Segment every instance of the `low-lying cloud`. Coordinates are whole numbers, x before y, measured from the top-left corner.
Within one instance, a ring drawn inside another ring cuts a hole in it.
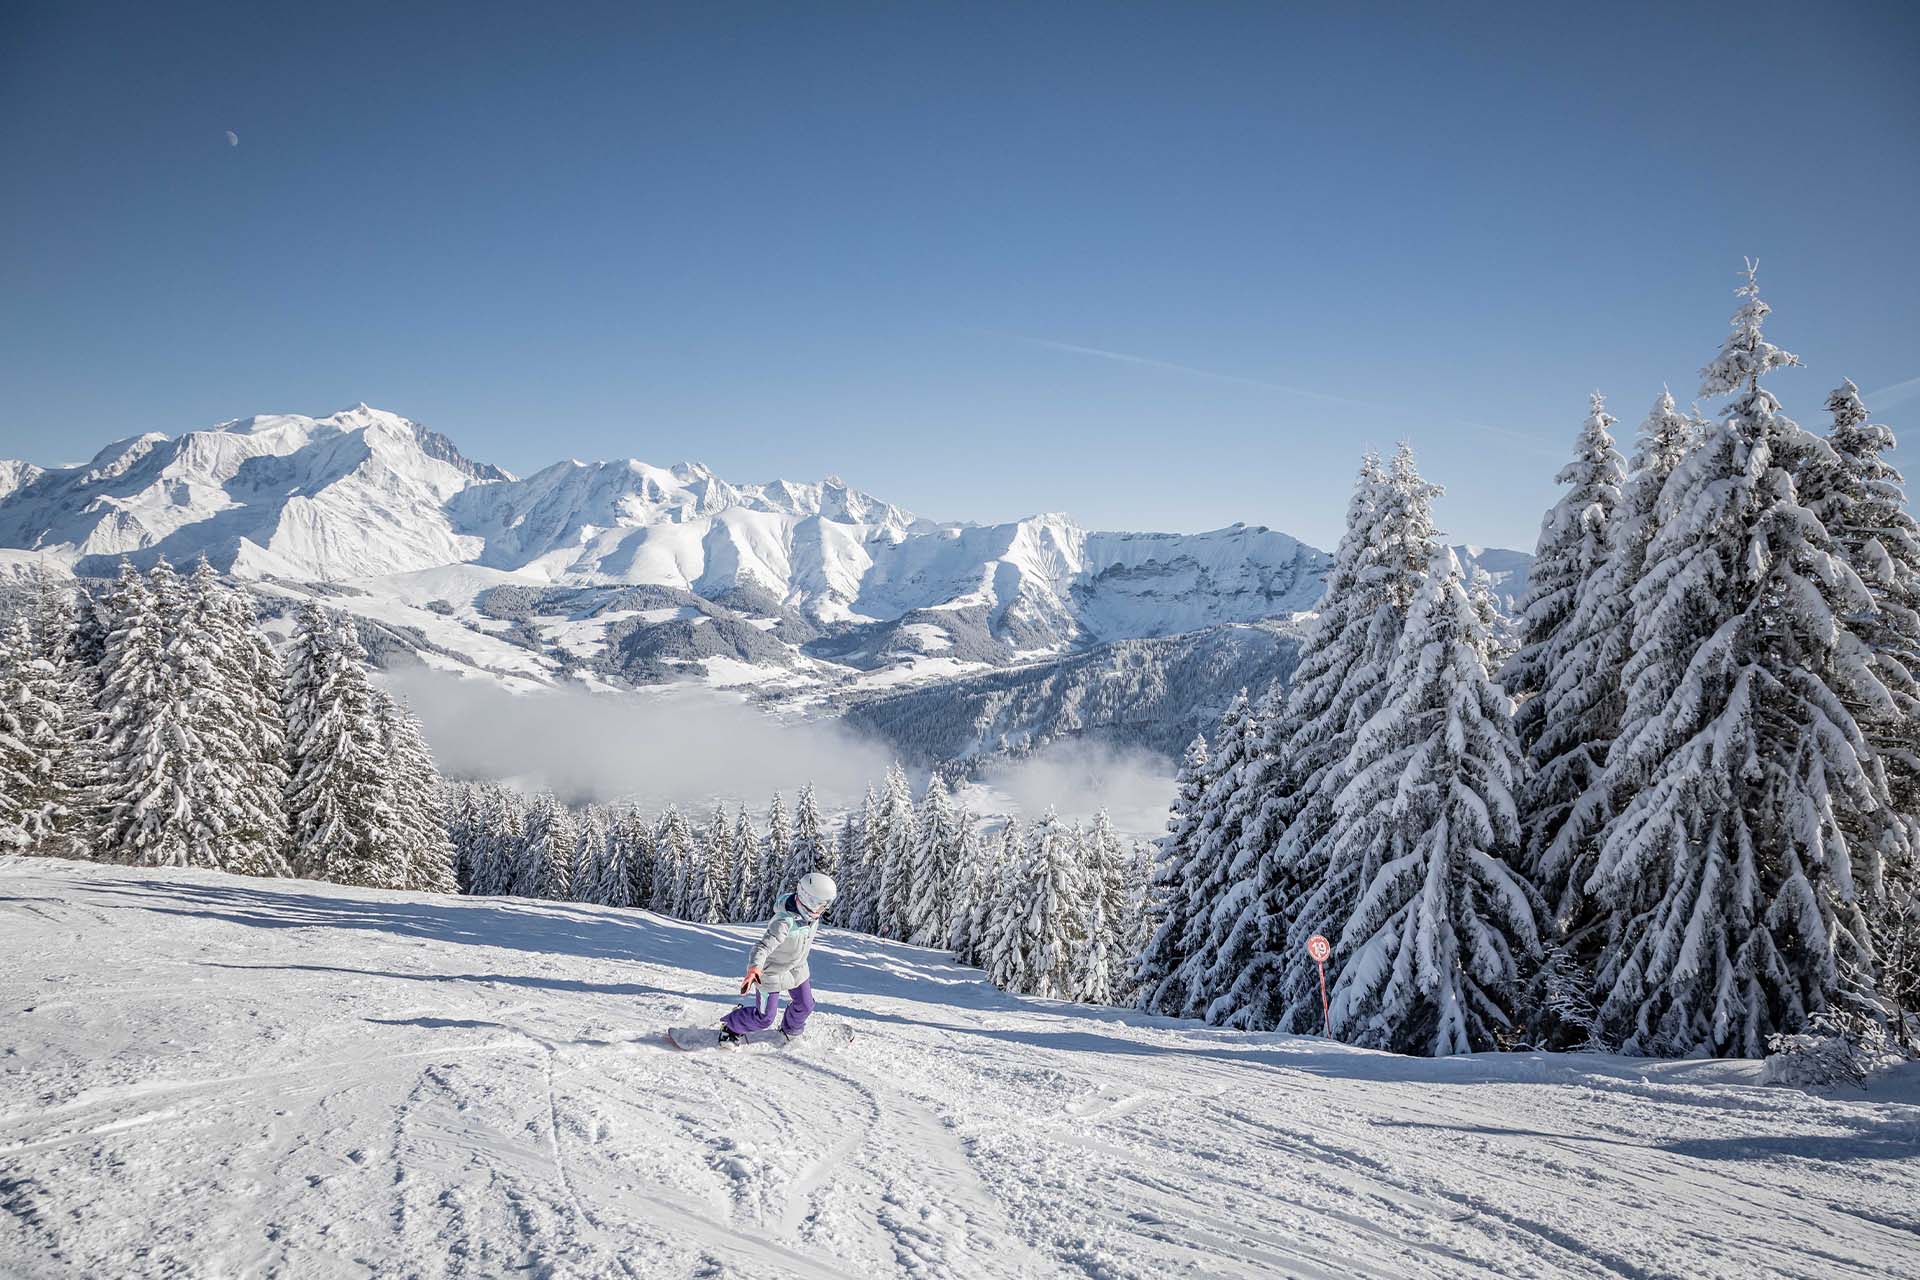
[[[388,683],[420,718],[441,770],[450,777],[498,780],[528,791],[550,790],[569,803],[632,801],[653,812],[670,803],[695,811],[720,800],[746,804],[758,815],[776,790],[789,798],[810,781],[828,815],[858,807],[867,785],[880,783],[893,757],[885,745],[829,721],[784,719],[732,695],[690,685],[632,693],[591,693],[574,689],[513,692],[493,683],[423,667],[390,672]],[[990,766],[961,798],[981,816],[1011,813],[1031,822],[1051,808],[1070,821],[1084,822],[1104,808],[1122,833],[1149,838],[1162,833],[1175,788],[1172,766],[1152,753],[1060,740],[1032,757]]]
[[[1152,837],[1164,832],[1175,789],[1174,770],[1166,761],[1148,752],[1119,750],[1103,745],[1066,740],[1058,741],[1031,757],[988,768],[980,782],[1004,800],[1024,819],[1035,819],[1051,807],[1066,819],[1082,823],[1104,808],[1118,829],[1133,836]]]
[[[501,780],[529,790],[550,789],[567,802],[636,800],[649,810],[672,802],[686,808],[724,799],[760,809],[775,790],[791,795],[812,781],[824,809],[839,809],[857,801],[867,784],[881,778],[890,761],[886,750],[830,722],[783,720],[729,695],[691,686],[627,694],[556,690],[515,693],[489,682],[416,667],[391,674],[390,684],[421,720],[441,770],[450,776]]]

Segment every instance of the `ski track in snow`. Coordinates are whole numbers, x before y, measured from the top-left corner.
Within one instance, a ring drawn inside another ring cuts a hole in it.
[[[1756,1086],[1756,1064],[1522,1054],[1425,1061],[1001,995],[932,952],[830,932],[816,951],[821,1024],[797,1045],[682,1054],[661,1042],[662,1029],[718,1019],[753,931],[574,905],[359,892],[308,883],[17,860],[0,869],[0,1276],[65,1276],[1024,1277],[1476,1276],[1577,1277],[1920,1276],[1920,1071],[1908,1066],[1862,1090],[1815,1094]]]

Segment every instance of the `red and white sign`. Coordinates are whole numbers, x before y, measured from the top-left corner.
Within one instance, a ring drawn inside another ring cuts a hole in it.
[[[1330,1014],[1324,966],[1325,961],[1331,955],[1331,945],[1324,936],[1316,934],[1308,940],[1307,947],[1310,957],[1315,960],[1319,970],[1319,979],[1323,1005],[1323,1023],[1326,1034],[1331,1038]]]

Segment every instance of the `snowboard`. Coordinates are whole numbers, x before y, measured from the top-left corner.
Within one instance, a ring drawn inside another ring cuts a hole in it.
[[[810,1028],[801,1036],[790,1041],[775,1028],[753,1033],[745,1037],[745,1043],[731,1047],[725,1052],[803,1052],[810,1048],[829,1048],[850,1044],[853,1038],[851,1031],[843,1027],[815,1027]],[[713,1024],[693,1027],[670,1027],[664,1033],[664,1038],[672,1047],[685,1051],[720,1051],[717,1026]]]

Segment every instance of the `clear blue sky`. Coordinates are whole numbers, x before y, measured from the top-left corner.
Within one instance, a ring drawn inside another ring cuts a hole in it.
[[[989,520],[1063,508],[1093,527],[1200,529],[1246,519],[1331,543],[1359,449],[1408,436],[1449,495],[1440,517],[1457,538],[1528,547],[1591,388],[1606,390],[1629,430],[1666,380],[1685,402],[1724,332],[1741,255],[1758,255],[1777,339],[1807,361],[1774,385],[1805,422],[1843,374],[1873,392],[1920,376],[1920,5],[1474,6],[1301,7],[1275,4],[468,5],[11,3],[0,7],[0,455],[63,462],[135,430],[177,431],[257,411],[324,412],[365,399],[444,429],[472,454],[524,472],[560,457],[700,458],[734,479],[811,478],[830,472],[935,517]],[[1920,433],[1919,381],[1872,407],[1894,427]]]

